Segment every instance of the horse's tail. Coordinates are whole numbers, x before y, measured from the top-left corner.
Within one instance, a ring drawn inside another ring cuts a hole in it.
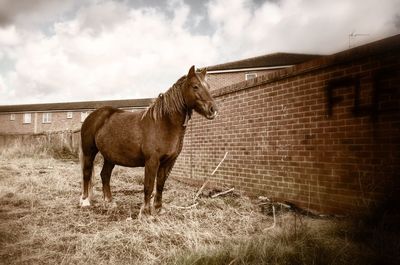
[[[82,192],[82,196],[84,192],[84,155],[83,153],[81,143],[79,146],[79,158],[81,167],[82,177],[82,186],[81,184]],[[92,168],[91,175],[89,182],[88,193],[89,191],[89,199],[91,200],[93,197],[93,185],[94,187],[93,178],[91,178],[95,175],[94,166],[93,164]]]

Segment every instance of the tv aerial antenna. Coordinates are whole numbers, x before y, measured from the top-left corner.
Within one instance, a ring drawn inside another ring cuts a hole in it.
[[[369,36],[370,34],[361,33],[357,33],[354,31],[352,31],[348,36],[348,44],[350,49],[353,46],[351,45],[353,40],[358,37]]]

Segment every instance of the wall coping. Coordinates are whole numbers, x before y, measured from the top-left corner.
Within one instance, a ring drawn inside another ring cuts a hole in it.
[[[141,109],[146,108],[155,100],[152,98],[143,98],[141,99],[130,99],[114,100],[92,101],[69,102],[51,103],[28,104],[14,105],[0,105],[0,114],[16,113],[35,112],[49,112],[84,111],[93,110],[103,106],[110,106],[118,108],[130,108]]]
[[[323,56],[294,66],[283,69],[245,81],[237,83],[217,89],[210,93],[215,97],[219,97],[228,94],[252,88],[258,86],[274,82],[291,77],[304,74],[336,65],[344,64],[352,60],[356,60],[370,56],[375,56],[383,53],[387,53],[393,51],[400,51],[400,34],[397,34],[390,37],[346,50],[330,55]]]

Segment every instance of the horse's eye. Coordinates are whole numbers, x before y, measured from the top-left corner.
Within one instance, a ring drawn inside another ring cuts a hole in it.
[[[200,88],[199,87],[198,85],[194,85],[193,89],[196,91]]]

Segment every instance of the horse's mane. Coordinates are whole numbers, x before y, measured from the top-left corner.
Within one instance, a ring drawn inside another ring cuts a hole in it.
[[[157,98],[144,113],[142,117],[143,118],[149,114],[155,121],[165,116],[175,112],[179,112],[182,113],[186,108],[184,99],[182,93],[182,89],[184,85],[186,80],[186,76],[183,76],[170,88],[164,93],[161,93]]]

